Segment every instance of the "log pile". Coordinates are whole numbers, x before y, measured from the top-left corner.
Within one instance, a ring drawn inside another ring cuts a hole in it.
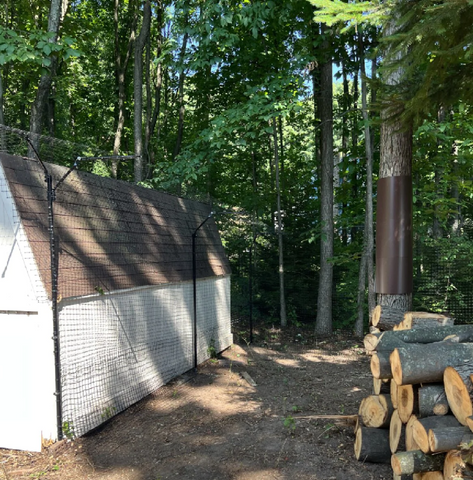
[[[371,331],[364,339],[365,351],[372,356],[370,366],[373,377],[373,394],[362,400],[359,410],[359,420],[355,428],[355,455],[358,460],[391,464],[394,479],[433,480],[473,479],[473,325],[455,326],[453,319],[448,316],[425,312],[403,312],[392,308],[378,306],[373,310]]]

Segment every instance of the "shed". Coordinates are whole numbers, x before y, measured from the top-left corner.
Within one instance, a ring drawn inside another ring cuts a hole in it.
[[[230,270],[215,223],[209,216],[209,206],[128,183],[79,171],[72,172],[57,190],[54,205],[54,228],[58,254],[58,285],[57,298],[59,350],[55,354],[53,333],[50,245],[50,232],[48,228],[48,207],[44,171],[37,161],[0,153],[0,386],[0,447],[39,451],[44,439],[55,440],[61,430],[68,436],[79,436],[91,430],[193,366],[195,354],[199,363],[207,359],[211,350],[221,351],[232,343],[230,316]],[[194,340],[192,234],[207,219],[198,232],[196,254],[197,331]],[[59,165],[44,164],[56,183],[69,170]],[[60,402],[56,401],[59,376]]]

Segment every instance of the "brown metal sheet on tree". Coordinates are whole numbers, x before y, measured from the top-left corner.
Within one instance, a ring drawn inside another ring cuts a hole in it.
[[[380,179],[378,183],[377,219],[376,226],[377,230],[376,237],[376,292],[383,294],[408,294],[413,292],[413,259],[412,236],[412,176],[394,176]]]

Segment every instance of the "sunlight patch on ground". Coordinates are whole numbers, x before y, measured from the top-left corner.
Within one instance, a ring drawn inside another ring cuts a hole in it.
[[[280,364],[280,365],[295,368],[300,368],[300,361],[295,359],[290,359],[285,358],[281,359],[274,359],[275,363]]]
[[[348,358],[346,356],[338,355],[331,355],[327,354],[322,351],[318,350],[311,350],[299,356],[305,360],[316,363],[328,363],[344,365],[356,362],[359,360],[358,357]]]

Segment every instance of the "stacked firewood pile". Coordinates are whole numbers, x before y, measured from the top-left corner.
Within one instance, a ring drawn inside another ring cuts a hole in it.
[[[473,325],[455,326],[453,319],[445,315],[422,312],[403,312],[392,308],[377,306],[373,312],[371,332],[364,339],[365,350],[371,355],[371,370],[373,377],[373,394],[362,400],[359,410],[359,420],[356,427],[355,454],[359,461],[391,463],[395,479],[434,480],[473,479],[473,402]]]

